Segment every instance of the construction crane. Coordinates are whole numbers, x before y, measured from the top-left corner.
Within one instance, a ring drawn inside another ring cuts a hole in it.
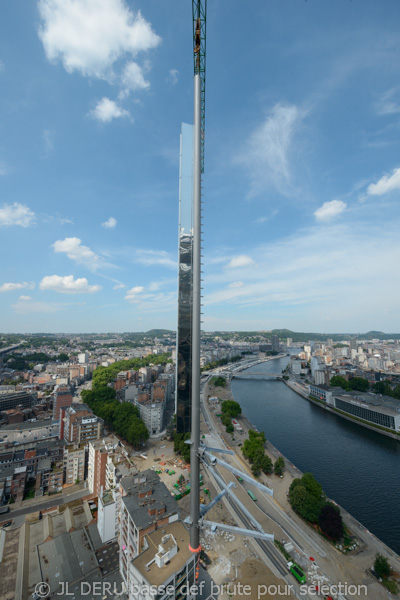
[[[201,175],[204,171],[205,105],[206,43],[206,16],[207,0],[192,0],[193,41],[194,61],[194,100],[193,155],[193,202],[192,243],[192,329],[191,362],[192,366],[191,409],[191,439],[186,442],[190,444],[190,485],[191,491],[190,514],[185,521],[190,527],[190,540],[189,549],[196,557],[196,581],[199,573],[201,547],[200,542],[200,528],[207,527],[228,531],[273,542],[273,535],[265,533],[261,526],[231,490],[235,483],[226,483],[217,470],[217,465],[223,467],[241,479],[252,484],[271,496],[274,492],[219,458],[214,454],[235,454],[231,451],[225,449],[209,448],[200,442],[200,326],[201,304]],[[209,509],[227,494],[255,530],[229,526],[204,520],[204,516]],[[200,507],[200,461],[210,474],[221,491],[209,505]]]
[[[194,74],[200,75],[201,87],[201,173],[204,173],[204,145],[205,123],[205,80],[206,74],[206,22],[207,0],[192,0],[193,39],[194,55]]]
[[[192,373],[191,386],[191,423],[190,456],[191,474],[190,478],[191,490],[190,515],[190,542],[189,549],[197,556],[196,579],[197,579],[200,560],[200,504],[199,500],[200,490],[200,359],[201,301],[201,175],[204,171],[204,135],[205,113],[205,59],[206,37],[206,0],[192,0],[193,43],[194,59],[194,116],[193,139],[193,180],[192,241],[192,314],[191,325],[192,329],[191,362]]]

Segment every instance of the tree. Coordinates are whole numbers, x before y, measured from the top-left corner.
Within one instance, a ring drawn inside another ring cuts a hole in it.
[[[336,541],[342,538],[344,530],[343,523],[339,508],[331,503],[327,502],[321,509],[318,521],[319,525],[321,529],[327,536]]]
[[[351,379],[350,379],[348,383],[351,389],[354,390],[365,392],[369,390],[369,383],[366,379],[359,377],[355,377]]]
[[[330,380],[330,385],[334,387],[341,387],[347,391],[351,390],[349,383],[344,377],[334,375]]]
[[[306,520],[312,523],[318,522],[320,516],[321,508],[323,501],[322,501],[311,494],[307,492],[307,495],[304,502],[300,512],[301,516]]]
[[[372,391],[375,393],[384,395],[385,393],[386,395],[386,386],[384,382],[380,381],[378,382],[376,382],[372,387]]]
[[[377,574],[377,575],[383,579],[389,577],[391,574],[391,568],[389,563],[387,559],[382,555],[378,553],[377,552],[375,559],[374,566],[374,570]]]
[[[269,456],[268,457],[265,453],[264,455],[261,462],[261,468],[264,473],[269,474],[273,471],[273,466],[272,461]]]
[[[175,431],[174,438],[174,451],[180,454],[184,460],[188,463],[190,462],[190,445],[186,444],[184,441],[190,439],[190,432],[184,433],[176,433]]]
[[[283,471],[285,467],[285,462],[283,458],[284,457],[279,456],[274,465],[274,471],[276,475],[282,475]]]
[[[222,413],[226,413],[228,415],[233,418],[237,417],[242,413],[240,404],[235,401],[231,400],[227,400],[223,402],[222,403],[221,407]]]
[[[322,495],[322,486],[315,479],[312,473],[304,473],[301,479],[302,484],[310,494],[314,496],[315,498],[320,499]]]
[[[224,377],[220,376],[218,377],[213,377],[211,381],[215,387],[226,387],[226,380]]]
[[[300,484],[295,486],[289,493],[290,502],[292,507],[296,512],[300,512],[301,508],[306,500],[307,496],[307,491],[304,486]]]

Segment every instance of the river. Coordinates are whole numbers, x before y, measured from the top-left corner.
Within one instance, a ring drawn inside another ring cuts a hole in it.
[[[232,392],[236,401],[240,403],[243,413],[259,431],[264,431],[267,439],[302,472],[312,472],[317,480],[321,483],[326,494],[341,505],[367,528],[400,555],[400,442],[396,441],[352,423],[320,408],[301,397],[280,381],[233,379]],[[254,366],[245,372],[281,372],[289,362],[289,356]]]

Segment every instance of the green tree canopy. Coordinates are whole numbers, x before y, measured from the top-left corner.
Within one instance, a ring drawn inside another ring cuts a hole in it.
[[[216,377],[212,377],[211,381],[215,387],[226,387],[226,380],[224,377],[220,376]]]
[[[359,377],[355,377],[351,379],[350,379],[348,383],[351,389],[354,390],[365,392],[369,390],[369,383],[366,379]]]
[[[322,495],[322,486],[315,479],[312,473],[304,473],[301,479],[302,484],[310,494],[312,494],[315,498],[320,499]]]
[[[322,508],[319,517],[318,522],[321,529],[327,536],[336,541],[342,538],[344,530],[342,518],[340,513],[340,509],[332,503],[327,502]]]
[[[242,413],[240,404],[235,401],[231,400],[227,400],[223,402],[222,403],[221,408],[222,412],[228,415],[233,418],[237,417]]]
[[[184,433],[178,433],[174,432],[174,451],[181,455],[184,460],[188,463],[190,462],[190,445],[185,443],[186,440],[190,439],[190,432]]]
[[[283,458],[284,457],[279,456],[274,465],[274,473],[277,475],[282,475],[283,472],[285,468],[285,462]]]
[[[330,385],[334,387],[340,387],[348,391],[351,389],[348,381],[342,376],[334,375],[330,380]]]
[[[377,552],[375,559],[374,565],[374,569],[378,576],[382,578],[383,579],[389,577],[391,574],[391,568],[387,558],[382,555],[378,553]]]

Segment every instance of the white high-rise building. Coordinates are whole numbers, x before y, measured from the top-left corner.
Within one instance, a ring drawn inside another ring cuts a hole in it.
[[[88,362],[89,358],[89,353],[85,351],[86,352],[80,353],[78,355],[78,361],[80,364],[84,364]]]
[[[129,592],[129,600],[169,600],[181,598],[188,600],[194,600],[197,596],[196,591],[197,587],[195,584],[196,556],[189,548],[189,534],[182,523],[178,522],[170,524],[147,535],[147,549],[134,559],[129,565],[130,579],[131,584]]]

